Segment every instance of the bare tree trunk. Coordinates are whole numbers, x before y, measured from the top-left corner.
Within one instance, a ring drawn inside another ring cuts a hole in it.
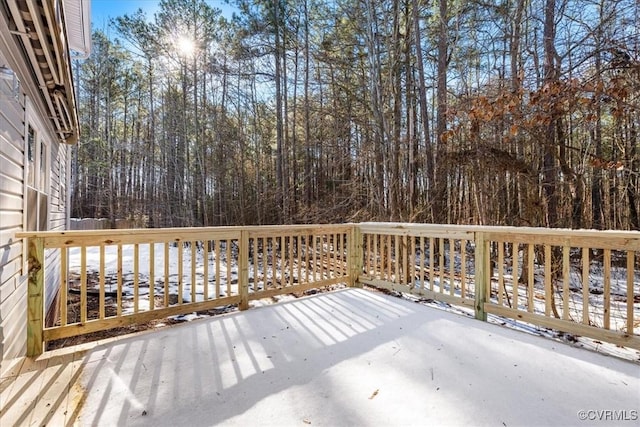
[[[425,150],[426,172],[427,182],[424,189],[432,196],[434,195],[433,191],[435,180],[434,156],[430,133],[427,98],[426,94],[424,64],[421,42],[420,13],[417,0],[412,0],[414,33],[414,40],[416,52],[416,59],[418,74],[418,92],[421,120],[423,128],[423,135]],[[434,213],[432,209],[429,220],[434,221]]]
[[[638,190],[637,185],[638,180],[637,177],[638,166],[637,151],[637,133],[636,122],[632,117],[628,118],[629,135],[627,147],[627,158],[630,159],[629,164],[630,173],[626,173],[626,191],[629,213],[629,220],[628,225],[631,230],[640,230],[640,220],[637,207],[637,194]]]
[[[401,53],[400,21],[399,0],[394,0],[393,5],[393,43],[391,56],[393,81],[392,91],[393,101],[393,137],[390,163],[391,181],[389,185],[390,189],[390,211],[392,220],[399,220],[401,215],[400,202],[400,155],[402,116],[401,60],[400,61]]]
[[[385,189],[384,180],[385,176],[384,153],[385,128],[382,107],[382,95],[381,66],[378,27],[376,12],[376,2],[373,0],[367,0],[367,38],[370,72],[369,86],[372,112],[374,121],[373,128],[374,154],[375,162],[375,196],[372,201],[370,206],[375,213],[380,217],[387,213],[387,205],[385,195]]]
[[[284,164],[285,160],[283,126],[283,108],[282,99],[284,95],[281,88],[282,82],[282,73],[281,69],[282,65],[281,59],[282,53],[281,27],[280,18],[281,20],[280,0],[273,0],[274,14],[274,29],[275,45],[274,56],[275,68],[276,112],[276,182],[277,202],[279,210],[279,222],[283,222],[287,216],[286,209],[285,180],[286,180]]]
[[[310,60],[309,37],[310,32],[309,27],[308,1],[304,0],[304,50],[305,60],[304,83],[304,131],[305,145],[304,168],[304,195],[305,199],[304,202],[307,209],[311,206],[313,183],[311,172],[311,140],[310,107],[310,93],[309,89],[310,81]]]
[[[556,143],[556,117],[552,117],[546,129],[543,163],[543,190],[546,198],[547,212],[547,216],[546,227],[554,227],[558,226],[558,208],[557,181],[557,170],[555,157]],[[555,41],[555,34],[556,30],[555,23],[555,0],[546,0],[545,7],[544,32],[543,36],[544,56],[544,83],[547,85],[552,85],[556,83],[558,78],[555,62],[556,58]]]
[[[436,127],[437,149],[437,157],[440,158],[446,151],[447,112],[448,107],[447,98],[447,75],[449,59],[448,58],[448,45],[449,41],[448,32],[448,0],[438,0],[438,7],[439,12],[438,29],[437,54],[437,88],[436,92],[437,112]],[[435,174],[439,177],[436,186],[435,196],[432,200],[434,208],[434,222],[445,222],[447,218],[447,183],[445,166],[441,161],[437,163],[439,171]]]

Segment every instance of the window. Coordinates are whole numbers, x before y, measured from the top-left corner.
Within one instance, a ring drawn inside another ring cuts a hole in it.
[[[25,136],[24,159],[24,192],[23,225],[24,231],[44,231],[48,230],[49,195],[50,149],[45,129],[29,99],[25,97]],[[23,242],[23,275],[28,271],[28,246],[25,238]]]
[[[25,198],[24,213],[25,231],[46,231],[48,227],[48,214],[50,161],[49,145],[44,129],[30,103],[26,103],[25,176]]]

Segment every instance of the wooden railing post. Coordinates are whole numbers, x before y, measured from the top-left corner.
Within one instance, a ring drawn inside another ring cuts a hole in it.
[[[43,306],[44,296],[44,271],[45,267],[44,250],[44,242],[43,238],[28,238],[29,251],[28,249],[29,258],[28,262],[29,268],[28,272],[27,327],[27,356],[34,357],[43,353],[44,345],[43,335],[44,321],[44,310]]]
[[[240,231],[239,248],[239,257],[238,261],[239,267],[239,275],[238,282],[240,299],[239,310],[247,310],[249,307],[249,276],[248,272],[249,260],[249,232],[245,230]],[[256,247],[254,251],[254,256],[256,256]],[[255,273],[254,271],[254,281],[255,279]]]
[[[348,247],[349,252],[348,256],[349,264],[349,287],[362,287],[358,279],[362,271],[363,259],[363,249],[362,234],[358,224],[354,224],[351,229],[350,238],[350,243]]]
[[[475,312],[475,318],[479,320],[486,321],[487,319],[487,314],[484,307],[487,297],[487,290],[490,285],[489,271],[488,266],[488,255],[489,257],[487,241],[486,243],[482,232],[476,232],[475,235]]]

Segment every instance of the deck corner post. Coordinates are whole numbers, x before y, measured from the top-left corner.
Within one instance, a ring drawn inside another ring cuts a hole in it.
[[[240,298],[239,310],[247,310],[249,307],[249,276],[248,272],[249,258],[249,232],[246,230],[241,230],[240,232],[239,249],[239,257],[238,261],[239,267],[239,278],[238,282]]]
[[[490,281],[488,274],[489,271],[487,267],[488,263],[488,254],[489,256],[488,245],[483,232],[476,232],[475,237],[475,318],[479,320],[487,321],[487,314],[484,307],[487,297],[487,292]]]
[[[362,271],[363,259],[363,248],[362,235],[359,224],[353,224],[351,231],[351,243],[349,246],[350,253],[348,258],[350,263],[349,274],[349,287],[362,287],[362,285],[359,281],[359,277]]]
[[[29,267],[28,272],[27,299],[27,357],[35,357],[43,353],[44,347],[44,338],[43,334],[44,324],[44,271],[45,267],[44,250],[44,240],[40,237],[32,237],[28,239],[28,263]]]

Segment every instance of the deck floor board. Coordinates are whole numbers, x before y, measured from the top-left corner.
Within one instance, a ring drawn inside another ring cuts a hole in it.
[[[2,425],[135,425],[173,426],[244,425],[372,425],[584,425],[578,411],[624,411],[630,418],[639,409],[640,365],[428,307],[413,302],[360,289],[346,289],[201,320],[151,332],[46,353],[35,360],[26,359],[2,375]],[[610,420],[612,426],[621,421]]]

